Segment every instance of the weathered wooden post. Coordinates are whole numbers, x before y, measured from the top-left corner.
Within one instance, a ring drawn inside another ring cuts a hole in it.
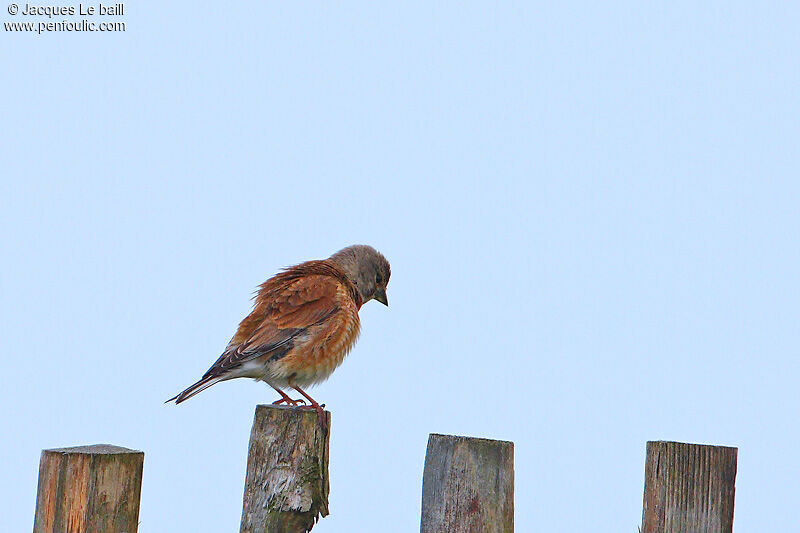
[[[429,438],[423,476],[421,533],[469,533],[477,531],[484,533],[513,533],[514,524],[514,487],[513,442],[432,434]]]
[[[45,450],[41,454],[34,528],[34,533],[133,533],[137,532],[144,456],[143,452],[110,445],[97,445]]]
[[[250,438],[241,527],[240,533],[303,533],[310,531],[317,520],[328,515],[329,473],[328,474],[330,413],[326,411],[324,427],[320,422],[317,411],[269,405],[257,405]]]
[[[642,527],[642,533],[731,533],[733,528],[735,481],[737,466],[737,448],[720,446],[700,445],[650,440],[647,444],[645,482]]]

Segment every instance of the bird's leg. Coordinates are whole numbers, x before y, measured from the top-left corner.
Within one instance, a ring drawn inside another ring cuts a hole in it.
[[[296,407],[300,404],[305,404],[305,401],[302,399],[294,400],[285,393],[280,389],[271,385],[272,388],[281,395],[281,399],[277,400],[271,404],[275,405],[279,405],[283,403]]]
[[[304,391],[294,383],[294,381],[290,379],[288,383],[291,387],[297,391],[307,399],[310,403],[310,405],[306,405],[300,406],[300,408],[309,409],[314,409],[317,411],[319,422],[322,427],[326,427],[326,417],[324,411],[324,404],[321,405],[312,398]]]

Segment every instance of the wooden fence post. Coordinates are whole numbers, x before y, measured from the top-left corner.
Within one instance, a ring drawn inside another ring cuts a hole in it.
[[[240,533],[303,533],[311,530],[317,520],[328,515],[329,474],[328,474],[330,413],[325,411],[326,426],[321,425],[316,411],[269,405],[257,405],[250,438],[242,517]]]
[[[34,533],[137,533],[144,453],[111,445],[99,444],[97,445],[45,450],[41,454],[34,528]]]
[[[421,533],[470,533],[476,531],[484,533],[513,533],[514,524],[514,487],[513,442],[434,434],[430,434],[428,443],[423,476]]]
[[[647,445],[645,483],[641,533],[731,533],[733,526],[735,483],[737,464],[737,448],[658,441],[649,441]]]

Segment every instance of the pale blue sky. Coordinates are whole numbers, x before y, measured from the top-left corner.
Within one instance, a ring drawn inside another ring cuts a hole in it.
[[[430,431],[513,440],[516,446],[516,531],[635,532],[641,516],[645,441],[658,439],[740,446],[735,525],[738,532],[795,530],[800,497],[798,443],[800,200],[799,9],[790,2],[549,3],[255,3],[207,5],[179,1],[126,3],[125,34],[2,34],[0,269],[2,344],[0,477],[3,530],[31,529],[40,449],[105,441],[146,451],[140,533],[237,531],[253,405],[276,399],[269,387],[246,379],[220,384],[177,407],[162,402],[196,380],[217,357],[249,307],[251,290],[283,266],[328,255],[349,243],[372,243],[393,262],[388,309],[374,302],[362,308],[362,339],[340,369],[313,393],[332,410],[331,515],[317,526],[318,532],[413,531],[418,528],[423,458]]]

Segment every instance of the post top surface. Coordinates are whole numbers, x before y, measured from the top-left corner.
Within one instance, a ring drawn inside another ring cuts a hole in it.
[[[256,410],[263,409],[271,409],[287,411],[293,411],[301,413],[315,413],[314,409],[302,409],[297,407],[281,405],[267,404],[256,404]],[[323,409],[325,413],[331,413],[327,409]]]
[[[71,447],[47,449],[45,452],[73,454],[115,454],[138,453],[144,453],[140,451],[108,444],[95,444],[93,445],[88,445]]]
[[[686,447],[692,447],[711,448],[718,449],[737,450],[738,452],[738,447],[725,446],[719,445],[704,444],[688,443],[673,441],[657,440],[659,441],[647,441],[647,446],[664,445],[672,445]]]
[[[440,440],[463,441],[477,442],[492,445],[509,446],[513,447],[514,443],[510,441],[481,438],[477,437],[461,436],[431,433],[429,436],[429,440]]]

